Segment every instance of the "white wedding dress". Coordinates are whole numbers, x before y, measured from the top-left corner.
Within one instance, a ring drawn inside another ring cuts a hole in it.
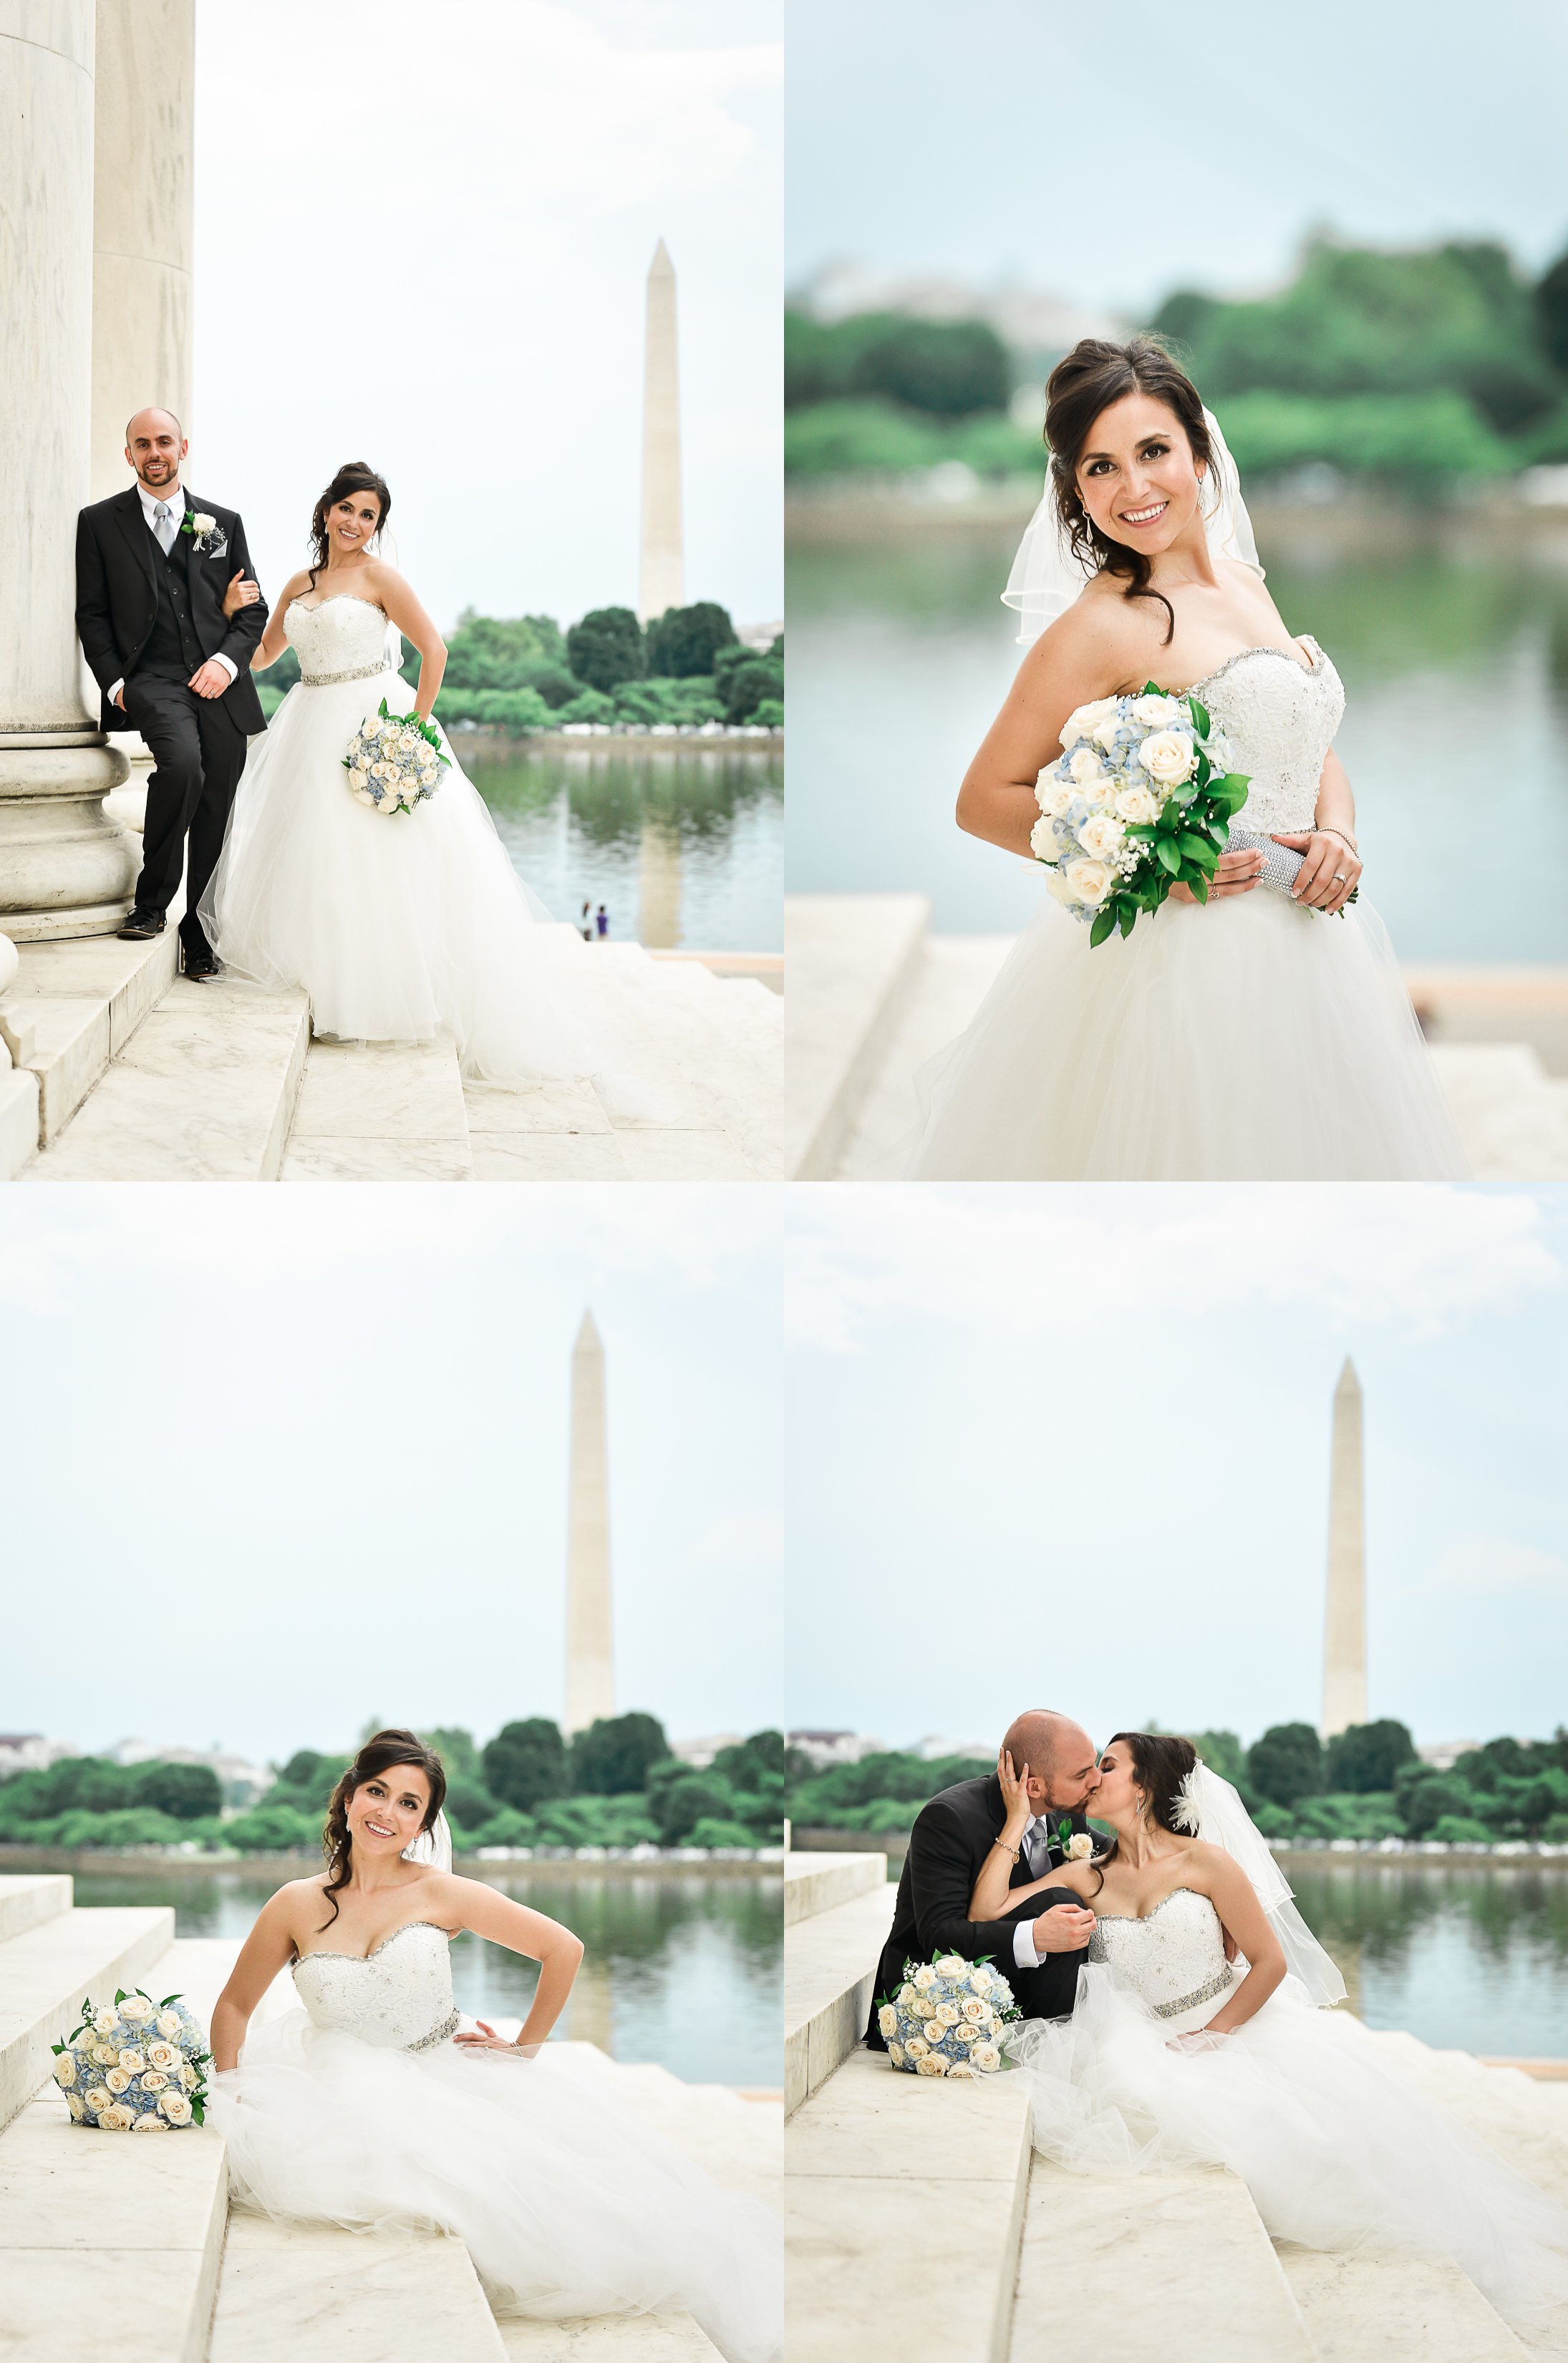
[[[1217,2014],[1238,1974],[1225,1960],[1221,1924],[1209,1898],[1179,1887],[1146,1917],[1099,1916],[1070,2019],[1016,2024],[1005,2047],[1030,2079],[1035,2146],[1067,2169],[1110,2173],[1201,2162],[1227,2166],[1244,2180],[1270,2235],[1325,2252],[1371,2246],[1419,2251],[1455,2261],[1501,2313],[1530,2323],[1568,2302],[1568,2215],[1462,2124],[1471,2101],[1463,2073],[1445,2079],[1440,2056],[1430,2054],[1423,2089],[1391,2066],[1383,2043],[1347,2012],[1316,2009],[1292,1975],[1241,2028],[1190,2052],[1171,2049],[1171,2038],[1202,2028]]]
[[[658,1119],[694,1082],[653,1036],[628,982],[570,926],[558,926],[517,876],[483,802],[441,735],[449,763],[433,796],[410,814],[383,815],[350,793],[342,760],[352,733],[385,700],[392,714],[411,712],[415,695],[389,661],[396,642],[382,608],[351,594],[288,606],[283,629],[301,658],[302,681],[288,693],[265,733],[252,739],[219,861],[199,910],[211,944],[226,969],[272,990],[301,987],[309,995],[314,1032],[340,1039],[406,1044],[452,1038],[466,1075],[511,1086],[591,1076],[617,1111]],[[710,995],[712,1025],[733,1014]]]
[[[315,1950],[293,1965],[300,2010],[250,2030],[237,2069],[214,2080],[207,2112],[223,2136],[240,2197],[270,2213],[363,2228],[392,2224],[441,2227],[463,2239],[498,2311],[549,2319],[659,2311],[689,2312],[729,2363],[776,2363],[782,2351],[781,2226],[762,2203],[722,2189],[616,2102],[608,2075],[548,2045],[534,2058],[458,2048],[447,1937],[433,1924],[410,1923],[365,1957]]]
[[[922,1125],[901,1155],[905,1177],[932,1180],[1436,1180],[1465,1177],[1461,1149],[1385,929],[1364,894],[1342,916],[1328,917],[1261,886],[1207,906],[1173,902],[1091,950],[1088,929],[1044,896],[966,1032],[919,1071]],[[1234,826],[1264,835],[1311,826],[1322,766],[1343,713],[1343,690],[1331,660],[1312,643],[1310,666],[1276,649],[1244,649],[1194,686],[1252,785]]]

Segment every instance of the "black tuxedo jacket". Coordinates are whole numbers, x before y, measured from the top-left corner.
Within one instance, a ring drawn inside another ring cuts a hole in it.
[[[1082,1903],[1070,1889],[1042,1891],[999,1921],[977,1923],[968,1920],[968,1900],[980,1868],[1007,1818],[999,1778],[994,1774],[957,1783],[929,1801],[915,1820],[899,1886],[891,1930],[878,1964],[866,2041],[871,2048],[886,2048],[877,2025],[876,2007],[903,1979],[906,1961],[927,1962],[938,1954],[954,1953],[972,1961],[988,1956],[1009,1980],[1024,2016],[1050,2018],[1068,2015],[1075,2003],[1078,1971],[1088,1951],[1046,1955],[1039,1970],[1018,1969],[1013,1961],[1014,1932],[1021,1920],[1032,1920],[1056,1903]],[[1034,1877],[1021,1853],[1010,1877],[1010,1886],[1028,1885]],[[1085,1814],[1051,1813],[1053,1825],[1068,1819],[1074,1833],[1088,1829]],[[1062,1862],[1061,1848],[1054,1843],[1049,1858],[1053,1867]]]
[[[107,692],[116,680],[131,676],[153,630],[158,612],[158,567],[164,563],[157,541],[147,525],[135,484],[126,491],[79,512],[76,556],[78,636],[103,695],[100,727],[108,732],[136,728],[128,715],[108,703]],[[190,551],[189,573],[192,624],[204,658],[225,655],[237,667],[235,681],[218,702],[246,736],[266,727],[248,666],[263,633],[269,612],[264,599],[240,609],[230,621],[222,615],[223,595],[235,571],[254,575],[238,514],[182,490],[185,509],[212,515],[227,539],[223,557]]]

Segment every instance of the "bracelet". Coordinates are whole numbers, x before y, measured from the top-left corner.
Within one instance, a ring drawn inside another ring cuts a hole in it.
[[[1009,1848],[1000,1835],[993,1839],[993,1846],[1005,1853],[1015,1866],[1019,1860],[1021,1849],[1018,1847]]]
[[[1322,826],[1318,829],[1318,833],[1333,835],[1345,844],[1353,856],[1359,859],[1359,850],[1355,840],[1341,828],[1331,826]]]

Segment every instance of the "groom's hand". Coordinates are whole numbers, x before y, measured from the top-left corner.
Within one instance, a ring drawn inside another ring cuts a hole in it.
[[[1036,1954],[1074,1952],[1083,1949],[1088,1944],[1096,1925],[1095,1914],[1084,1906],[1059,1903],[1039,1915],[1032,1924],[1032,1939]]]
[[[227,690],[234,677],[216,659],[209,659],[202,664],[189,681],[188,687],[200,696],[209,699],[219,697]]]

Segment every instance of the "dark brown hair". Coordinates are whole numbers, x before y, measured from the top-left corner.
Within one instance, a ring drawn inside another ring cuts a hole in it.
[[[1159,1827],[1174,1835],[1189,1836],[1175,1819],[1181,1788],[1199,1760],[1189,1740],[1172,1735],[1119,1731],[1108,1744],[1108,1747],[1124,1742],[1130,1751],[1135,1782],[1146,1794],[1148,1817]],[[1117,1857],[1117,1841],[1113,1836],[1103,1853],[1097,1853],[1094,1866],[1103,1873],[1103,1867]]]
[[[344,1770],[331,1795],[323,1836],[323,1847],[330,1871],[324,1892],[332,1905],[331,1916],[321,1927],[328,1927],[338,1914],[337,1893],[348,1884],[351,1867],[351,1841],[347,1816],[348,1803],[364,1780],[379,1777],[393,1767],[407,1764],[425,1771],[430,1785],[430,1798],[421,1828],[431,1828],[443,1804],[447,1784],[442,1760],[410,1730],[392,1728],[379,1732],[361,1745],[353,1762]]]
[[[1048,380],[1045,427],[1055,505],[1075,556],[1086,568],[1128,580],[1124,597],[1157,599],[1167,610],[1166,646],[1174,634],[1174,612],[1167,598],[1151,587],[1151,563],[1145,552],[1105,537],[1089,518],[1077,487],[1077,468],[1096,420],[1111,404],[1138,392],[1168,406],[1187,436],[1196,461],[1208,467],[1209,483],[1215,483],[1213,455],[1200,396],[1185,372],[1160,343],[1145,334],[1122,344],[1085,338],[1054,368]]]
[[[311,589],[315,590],[316,573],[325,566],[327,555],[326,517],[329,510],[350,493],[373,492],[379,499],[380,510],[376,530],[378,535],[386,524],[391,505],[391,493],[383,478],[365,461],[343,463],[314,507],[310,535],[311,560],[308,571]]]

